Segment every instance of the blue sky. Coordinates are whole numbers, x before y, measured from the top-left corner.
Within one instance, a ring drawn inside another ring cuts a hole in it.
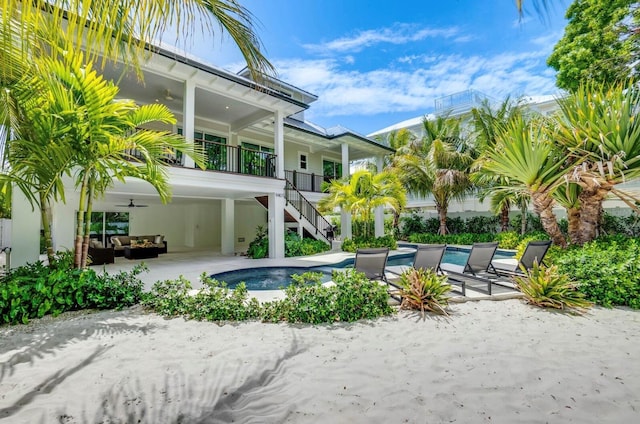
[[[256,17],[258,34],[263,42],[266,56],[277,68],[279,78],[320,97],[306,113],[306,118],[324,127],[341,125],[365,135],[398,122],[433,111],[434,99],[468,89],[476,89],[499,100],[507,96],[556,94],[554,71],[546,66],[546,59],[563,33],[567,1],[551,2],[557,5],[543,20],[531,9],[520,21],[513,0],[421,0],[384,1],[370,0],[240,0]],[[229,41],[216,36],[213,40],[193,41],[186,49],[208,62],[235,72],[244,66],[241,56]]]

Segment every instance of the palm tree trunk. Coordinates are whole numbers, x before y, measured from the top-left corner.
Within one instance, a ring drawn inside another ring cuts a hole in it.
[[[567,208],[568,230],[568,235],[570,243],[575,244],[579,238],[580,224],[581,211],[579,207],[575,208]]]
[[[400,213],[394,209],[393,212],[393,230],[394,236],[395,238],[399,238],[400,233],[399,224],[400,217]]]
[[[84,226],[84,222],[85,216],[84,209],[86,201],[87,180],[86,173],[82,181],[79,191],[80,191],[80,198],[78,207],[76,227],[75,249],[74,256],[74,268],[81,268],[82,258],[83,238]]]
[[[544,192],[532,192],[531,195],[535,212],[540,216],[541,222],[544,229],[551,238],[553,243],[561,247],[566,247],[566,240],[560,229],[555,215],[552,210],[553,200],[547,192],[543,191]]]
[[[505,205],[505,206],[502,207],[501,212],[501,232],[503,232],[508,231],[509,227],[509,211],[510,213],[509,207]]]
[[[87,266],[87,262],[89,243],[90,239],[91,221],[92,208],[93,192],[93,184],[90,182],[88,185],[87,206],[85,214],[86,218],[85,222],[82,248],[81,267],[84,268]]]
[[[439,234],[442,235],[446,235],[448,232],[446,223],[447,219],[447,209],[439,206],[437,206],[437,210],[439,217],[440,226],[439,229]]]
[[[594,184],[588,187],[584,187],[579,196],[580,205],[581,205],[580,225],[575,243],[581,245],[591,241],[596,238],[601,216],[602,204],[611,189],[611,185],[601,182],[598,185]]]
[[[523,204],[521,207],[521,235],[523,235],[526,233],[528,221],[528,213],[527,206]]]
[[[41,191],[39,192],[40,202],[40,208],[41,218],[44,234],[44,238],[47,256],[49,265],[53,264],[54,258],[54,252],[52,242],[51,227],[49,219],[48,208],[49,207],[48,202],[43,192]]]

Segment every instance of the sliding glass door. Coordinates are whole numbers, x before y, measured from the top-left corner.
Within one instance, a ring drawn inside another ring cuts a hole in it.
[[[106,246],[110,243],[110,237],[116,235],[129,235],[129,212],[92,212],[91,219],[91,226],[90,237],[99,240]]]

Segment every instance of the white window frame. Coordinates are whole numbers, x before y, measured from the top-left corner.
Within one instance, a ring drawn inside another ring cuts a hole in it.
[[[298,170],[301,172],[310,173],[309,168],[309,162],[310,156],[309,158],[309,153],[304,151],[298,151]],[[305,158],[304,162],[305,168],[302,167],[302,156],[306,157]]]

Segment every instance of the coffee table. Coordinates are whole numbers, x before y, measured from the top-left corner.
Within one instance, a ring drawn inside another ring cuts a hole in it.
[[[133,247],[125,246],[124,251],[124,257],[128,259],[137,259],[158,258],[158,247]]]

